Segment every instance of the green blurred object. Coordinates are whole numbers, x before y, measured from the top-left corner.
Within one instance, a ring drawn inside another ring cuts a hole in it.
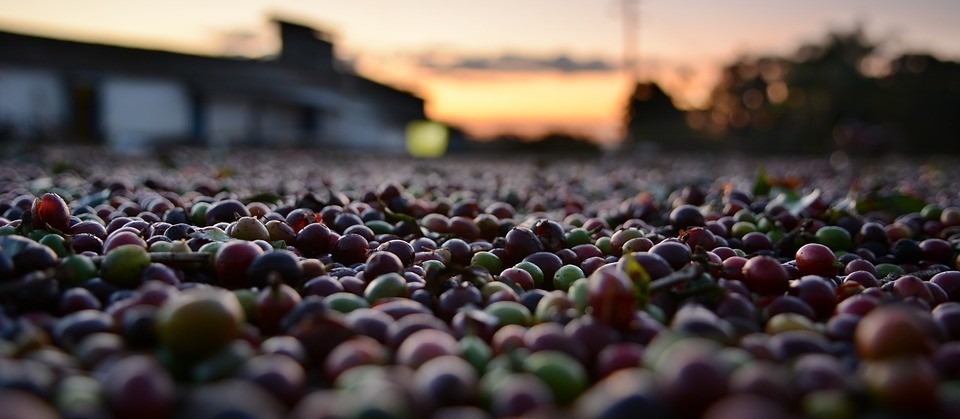
[[[373,303],[380,299],[392,297],[404,297],[407,293],[405,277],[395,272],[385,274],[381,275],[372,280],[366,287],[364,295],[368,302]]]
[[[438,122],[423,120],[417,120],[409,123],[406,128],[406,145],[407,151],[412,157],[421,158],[435,158],[442,157],[446,151],[448,140],[448,132],[447,127],[443,124]]]
[[[826,226],[817,230],[815,237],[816,241],[827,246],[833,251],[842,250],[847,251],[851,249],[853,245],[852,237],[848,231],[840,227],[834,226]]]
[[[475,253],[471,259],[471,265],[474,265],[482,267],[492,274],[498,275],[503,271],[502,262],[496,255],[490,252],[482,251]]]
[[[544,274],[541,268],[535,264],[531,262],[527,261],[517,263],[514,267],[517,268],[522,269],[526,271],[530,274],[534,281],[535,287],[542,287],[544,279]]]
[[[365,298],[346,292],[339,292],[330,295],[324,298],[324,303],[332,309],[344,313],[348,313],[354,310],[362,308],[368,308],[369,304]]]
[[[60,258],[57,274],[62,289],[77,286],[97,275],[97,268],[94,263],[89,257],[82,255],[70,255]]]
[[[574,265],[565,265],[556,271],[554,278],[554,287],[563,291],[567,291],[572,283],[577,280],[585,277],[582,269]]]
[[[498,301],[488,305],[484,310],[487,313],[498,319],[500,325],[515,324],[526,327],[530,326],[533,320],[533,316],[529,309],[517,302],[513,301]]]
[[[48,247],[52,249],[56,253],[58,257],[63,257],[68,255],[67,245],[65,239],[61,236],[57,234],[47,234],[40,239],[39,243]]]
[[[584,244],[591,244],[592,242],[589,232],[581,228],[574,228],[565,234],[565,238],[567,243],[568,248],[572,248],[574,246]]]
[[[141,284],[142,280],[141,276],[143,271],[151,262],[151,258],[146,249],[138,245],[132,244],[126,244],[112,249],[103,259],[100,273],[103,280],[115,286],[123,288],[131,289],[135,288]]]

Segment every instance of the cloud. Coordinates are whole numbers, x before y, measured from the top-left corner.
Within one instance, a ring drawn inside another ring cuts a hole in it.
[[[551,57],[543,57],[512,54],[504,54],[499,56],[487,57],[472,57],[464,56],[443,60],[438,59],[432,56],[423,56],[418,61],[419,65],[424,68],[440,72],[471,71],[511,72],[518,73],[552,71],[561,73],[608,72],[619,71],[619,65],[601,59],[578,60],[563,54]]]

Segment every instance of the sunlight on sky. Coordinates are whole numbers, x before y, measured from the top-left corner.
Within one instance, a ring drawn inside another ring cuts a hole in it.
[[[611,141],[619,136],[619,131],[615,129],[623,119],[623,109],[626,103],[627,84],[624,79],[615,75],[585,75],[529,74],[520,76],[492,75],[480,80],[463,81],[452,77],[438,77],[426,87],[424,93],[433,99],[428,103],[427,112],[437,119],[447,121],[478,133],[495,134],[498,128],[529,134],[536,134],[539,130],[522,129],[525,123],[536,124],[544,130],[563,130]]]
[[[495,133],[502,128],[534,133],[567,127],[610,140],[618,135],[628,85],[619,69],[622,55],[622,31],[619,0],[490,0],[482,2],[358,0],[207,0],[127,1],[115,0],[0,0],[0,29],[201,54],[261,56],[277,52],[278,39],[267,19],[278,16],[317,26],[334,33],[340,58],[353,63],[360,73],[418,93],[428,100],[428,115],[441,121],[462,124],[474,133]],[[891,0],[773,2],[760,0],[694,1],[641,0],[639,49],[642,76],[658,80],[682,108],[703,105],[717,77],[719,67],[739,55],[762,53],[789,54],[803,41],[817,41],[830,29],[845,29],[861,22],[870,36],[885,43],[891,54],[905,50],[927,51],[952,59],[960,58],[960,1],[924,0],[909,3]]]
[[[625,104],[626,84],[608,76],[574,76],[541,75],[514,76],[484,81],[464,82],[450,78],[436,79],[425,92],[436,99],[430,110],[439,117],[454,118],[458,116],[459,109],[470,108],[471,112],[463,117],[472,120],[513,118],[518,120],[523,118],[540,119],[555,117],[559,119],[594,118],[603,118],[622,110],[623,104],[605,103],[608,98],[621,95]],[[586,106],[574,108],[569,104],[580,102]],[[504,106],[504,97],[509,97],[509,106]],[[564,89],[557,89],[558,85],[563,85]],[[522,114],[517,114],[517,109],[521,110]]]

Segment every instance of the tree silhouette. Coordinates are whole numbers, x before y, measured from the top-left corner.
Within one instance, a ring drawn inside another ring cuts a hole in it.
[[[896,145],[897,151],[909,153],[956,153],[960,152],[956,146],[960,137],[960,63],[940,60],[928,54],[904,54],[891,62],[889,75],[879,80],[884,93],[873,99],[879,120],[890,121],[891,128],[901,140]]]
[[[687,118],[701,134],[733,148],[751,152],[804,152],[823,153],[839,150],[856,153],[872,153],[890,151],[913,153],[943,152],[956,153],[955,148],[942,146],[957,140],[960,122],[960,64],[921,54],[906,54],[887,64],[888,74],[864,72],[872,65],[883,61],[874,54],[878,47],[866,38],[860,26],[849,31],[830,33],[822,43],[802,45],[792,57],[742,57],[723,68],[721,78],[713,90],[706,109],[689,114]]]
[[[685,122],[684,112],[678,109],[673,103],[671,98],[662,90],[658,84],[651,82],[637,82],[629,99],[626,114],[627,143],[631,145],[654,144],[663,149],[679,148],[690,143],[692,139],[692,134]]]

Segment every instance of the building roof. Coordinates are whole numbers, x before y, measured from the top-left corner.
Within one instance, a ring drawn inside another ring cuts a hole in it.
[[[348,94],[358,94],[384,100],[398,101],[422,108],[423,101],[414,95],[357,75],[336,71],[331,68],[327,71],[300,66],[278,59],[255,59],[197,55],[166,51],[51,38],[10,32],[0,31],[0,64],[51,69],[71,76],[95,78],[103,74],[171,78],[181,80],[200,91],[245,94],[296,102],[315,102],[317,94],[334,90]],[[310,29],[304,26],[282,21],[276,21],[283,28]],[[317,32],[316,42],[329,44],[328,38]]]

